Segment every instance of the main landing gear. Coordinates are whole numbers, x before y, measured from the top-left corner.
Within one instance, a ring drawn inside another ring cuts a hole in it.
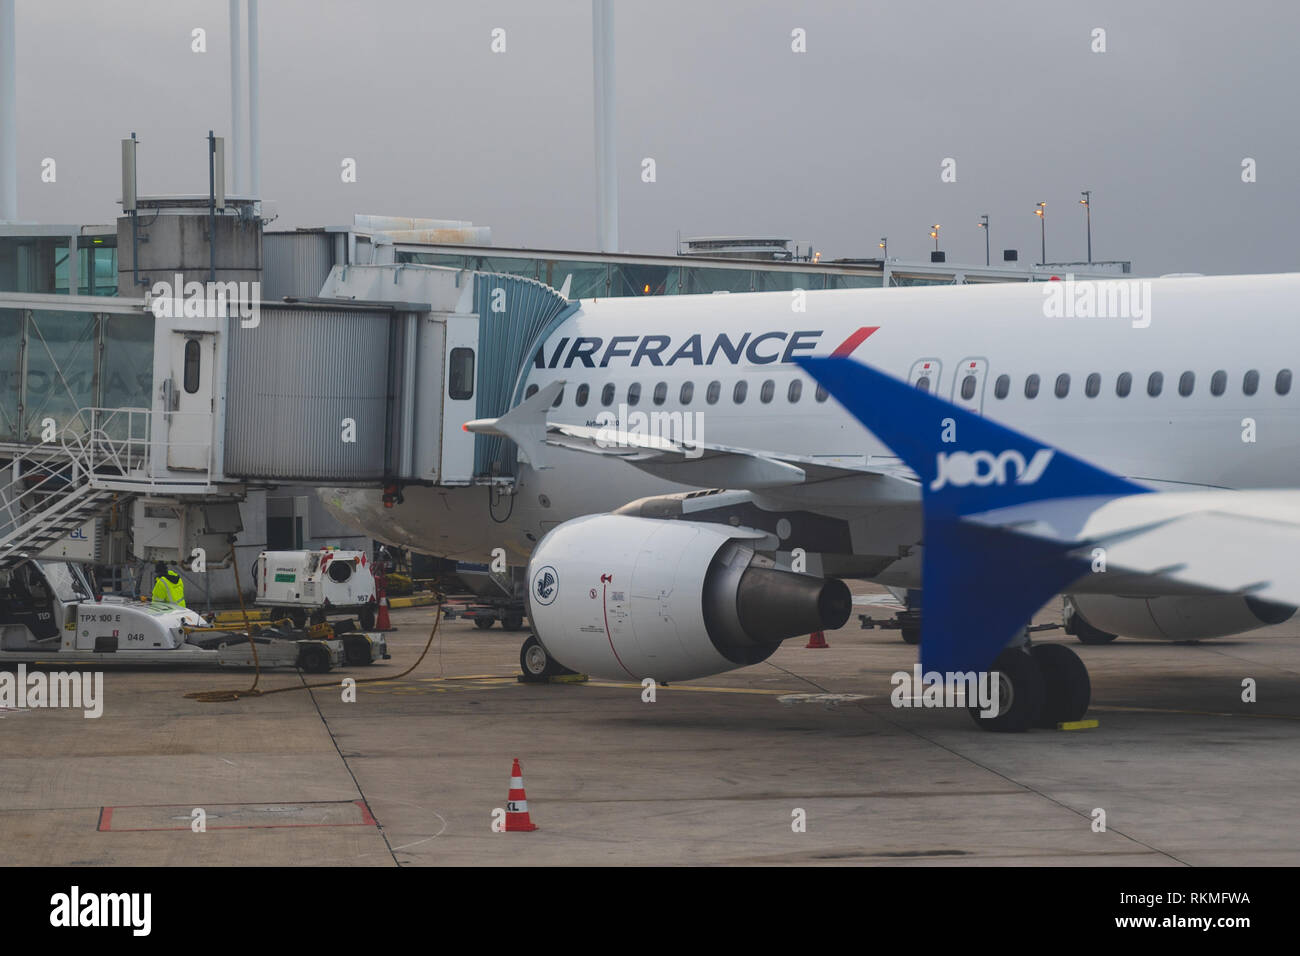
[[[990,679],[996,675],[998,707],[995,715],[983,716],[979,704],[968,707],[971,717],[981,729],[998,732],[1022,732],[1032,727],[1053,728],[1060,723],[1080,720],[1087,712],[1091,695],[1090,681],[1085,665],[1073,650],[1061,644],[1031,645],[1025,631],[1015,644],[1005,649],[992,664]]]
[[[548,677],[575,673],[562,665],[551,656],[535,635],[530,634],[521,647],[520,662],[523,673],[526,680],[541,680]]]

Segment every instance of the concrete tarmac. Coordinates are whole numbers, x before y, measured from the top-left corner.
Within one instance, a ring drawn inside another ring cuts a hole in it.
[[[819,651],[790,640],[765,664],[657,690],[654,703],[643,702],[641,686],[608,681],[535,685],[516,682],[521,633],[447,621],[418,670],[397,680],[428,640],[434,608],[395,610],[391,661],[308,678],[331,686],[220,703],[187,700],[186,691],[248,687],[251,672],[106,670],[104,716],[85,720],[80,710],[0,710],[0,863],[7,865],[566,865],[571,864],[1300,865],[1300,830],[1292,826],[1300,792],[1300,627],[1294,622],[1229,639],[1182,645],[1125,640],[1090,648],[1055,630],[1035,639],[1068,642],[1091,669],[1095,729],[1003,735],[979,731],[963,710],[894,708],[890,675],[915,663],[915,652],[892,631],[860,630],[856,616]],[[514,757],[521,760],[534,833],[493,833],[494,810],[504,807]],[[262,688],[302,685],[294,671],[263,673]],[[339,682],[346,677],[385,679],[356,687],[356,702],[344,702]],[[1258,702],[1241,701],[1244,678],[1256,681]],[[1060,621],[1057,600],[1037,620]],[[827,703],[821,694],[861,696]]]

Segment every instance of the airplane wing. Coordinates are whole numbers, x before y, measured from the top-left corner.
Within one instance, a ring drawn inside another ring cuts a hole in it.
[[[922,666],[938,672],[984,670],[1037,609],[1058,592],[1069,588],[1119,594],[1139,580],[1147,593],[1217,593],[1300,606],[1300,491],[1157,491],[1115,475],[848,358],[797,358],[860,422],[901,457],[919,478],[924,512],[922,576],[925,597],[921,641]]]
[[[852,460],[827,456],[806,456],[730,446],[685,439],[680,441],[612,426],[582,426],[548,422],[545,415],[565,384],[562,380],[551,383],[499,418],[473,420],[462,427],[472,433],[501,435],[514,441],[534,468],[549,468],[548,448],[556,447],[620,460],[666,480],[702,488],[773,489],[852,478],[891,486],[873,494],[873,498],[920,501],[913,470],[895,457]],[[861,500],[860,490],[842,490],[845,501]]]

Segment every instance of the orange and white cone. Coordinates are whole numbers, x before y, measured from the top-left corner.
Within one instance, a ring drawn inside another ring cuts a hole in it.
[[[506,808],[505,832],[519,831],[524,832],[537,830],[538,826],[532,823],[529,815],[526,796],[519,761],[516,757],[513,762],[510,786]]]
[[[805,646],[806,648],[817,649],[828,648],[829,646],[825,639],[823,631],[816,631],[811,634],[809,641]]]

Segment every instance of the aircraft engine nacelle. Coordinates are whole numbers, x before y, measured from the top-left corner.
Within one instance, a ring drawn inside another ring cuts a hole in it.
[[[1295,613],[1296,608],[1262,601],[1249,597],[1227,596],[1165,596],[1146,598],[1088,594],[1070,596],[1076,610],[1093,627],[1110,634],[1147,639],[1182,641],[1225,636],[1285,622]]]
[[[610,679],[672,681],[707,676],[766,660],[785,639],[843,625],[851,610],[851,596],[844,582],[791,573],[753,550],[752,535],[722,525],[597,514],[568,521],[551,530],[533,552],[528,568],[530,618],[537,636],[550,655],[572,670]]]

